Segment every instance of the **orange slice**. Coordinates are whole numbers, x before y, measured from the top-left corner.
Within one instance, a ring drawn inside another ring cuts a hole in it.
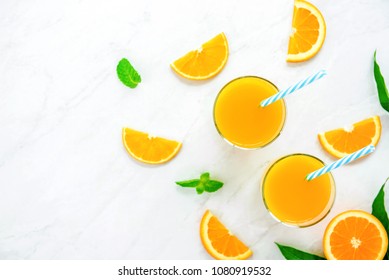
[[[202,45],[199,49],[190,51],[187,54],[173,62],[171,65],[172,69],[178,74],[183,77],[194,80],[202,80],[210,78],[218,74],[222,70],[226,63],[228,58],[228,45],[227,40],[223,32]]]
[[[252,251],[235,236],[208,210],[207,210],[203,216],[200,226],[200,235],[202,243],[205,248],[210,255],[216,259],[223,260],[241,260],[249,258],[252,254]]]
[[[288,62],[300,62],[308,60],[318,53],[324,42],[326,34],[326,26],[325,21],[320,11],[315,6],[308,2],[300,0],[296,0],[294,4],[294,9],[292,25],[293,32],[290,36],[289,41],[287,59]]]
[[[388,246],[388,236],[384,227],[378,219],[372,215],[366,212],[358,210],[350,210],[340,214],[333,218],[327,227],[324,234],[323,243],[324,253],[327,259],[334,260],[382,260],[386,253]]]
[[[164,163],[172,159],[179,151],[182,145],[181,143],[173,140],[170,140],[159,137],[150,136],[149,134],[128,128],[123,128],[122,133],[122,138],[124,146],[128,153],[135,159],[140,161],[144,163],[153,164],[159,164]]]
[[[342,128],[337,129],[318,134],[318,136],[320,143],[325,150],[332,155],[338,158],[345,156],[354,152],[368,145],[372,145],[376,146],[379,141],[381,133],[381,124],[379,116],[374,116],[361,121],[354,124],[349,128],[342,129]]]

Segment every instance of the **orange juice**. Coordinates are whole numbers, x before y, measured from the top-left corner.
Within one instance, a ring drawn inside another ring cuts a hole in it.
[[[332,175],[328,173],[309,181],[305,179],[306,175],[324,166],[323,162],[315,157],[304,154],[292,154],[284,157],[278,160],[269,168],[264,177],[262,184],[262,192],[264,203],[271,214],[278,220],[286,224],[303,227],[317,223],[327,215],[331,208],[334,201],[335,193],[335,186]]]
[[[260,148],[272,142],[280,133],[283,127],[285,120],[286,110],[284,101],[280,100],[264,108],[260,106],[260,102],[278,92],[277,86],[262,78],[253,76],[247,76],[234,79],[222,88],[216,99],[214,107],[214,119],[215,125],[220,135],[226,140],[232,144],[241,148]]]

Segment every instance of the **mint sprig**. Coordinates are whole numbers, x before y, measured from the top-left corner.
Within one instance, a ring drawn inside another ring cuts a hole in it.
[[[380,68],[376,60],[376,50],[374,53],[374,75],[376,83],[379,99],[381,105],[388,113],[389,111],[389,95],[388,90],[386,86],[385,81],[381,73]]]
[[[141,77],[131,64],[126,58],[122,58],[119,62],[116,69],[118,77],[123,84],[131,88],[135,88],[141,81]]]
[[[201,174],[200,179],[193,179],[184,181],[180,181],[176,182],[176,184],[182,187],[191,188],[195,188],[197,193],[201,195],[204,191],[207,192],[215,192],[222,187],[224,183],[221,182],[216,180],[212,180],[210,179],[210,175],[207,171],[206,173]]]
[[[372,207],[372,215],[379,219],[382,224],[386,230],[386,231],[389,236],[389,220],[388,215],[385,208],[385,197],[384,188],[386,184],[389,180],[388,178],[379,191],[373,202]],[[282,245],[276,242],[276,244],[284,257],[288,260],[325,260],[325,258],[316,255],[288,246]],[[383,260],[389,260],[389,250],[388,250]]]

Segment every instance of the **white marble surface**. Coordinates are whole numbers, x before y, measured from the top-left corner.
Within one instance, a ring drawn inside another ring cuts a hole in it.
[[[327,37],[321,52],[309,62],[289,66],[285,61],[293,7],[293,0],[260,1],[256,0],[197,1],[118,1],[75,0],[67,1],[0,1],[0,7],[0,259],[210,259],[199,239],[199,222],[205,210],[210,209],[254,251],[253,259],[282,259],[274,241],[320,254],[322,234],[331,217],[344,210],[355,208],[370,211],[371,203],[379,188],[389,175],[389,114],[379,106],[372,70],[373,53],[376,48],[382,71],[389,82],[389,2],[385,0],[312,0],[321,10],[327,22]],[[265,210],[261,200],[259,182],[268,163],[283,155],[296,152],[310,153],[328,162],[334,160],[321,149],[316,137],[318,132],[348,125],[372,115],[380,115],[383,127],[382,137],[376,152],[364,160],[335,171],[337,195],[334,207],[328,217],[315,226],[304,229],[289,228],[274,221]],[[244,151],[231,147],[219,137],[212,123],[213,102],[218,91],[224,84],[235,77],[249,74],[266,77],[282,88],[320,69],[328,69],[329,76],[302,90],[301,95],[287,97],[288,118],[282,135],[276,142],[262,150]],[[171,71],[169,64],[187,51],[196,47],[220,32],[225,32],[230,46],[229,62],[219,76],[205,82],[189,82],[178,77]],[[174,160],[163,166],[151,167],[138,164],[127,155],[121,141],[121,128],[126,126],[183,141],[183,148]],[[212,176],[225,182],[225,187],[213,194],[198,195],[193,191],[176,187],[175,181],[197,177],[202,171],[209,171]],[[115,70],[117,62],[126,56],[139,71],[144,81],[134,90],[125,87],[118,81]]]

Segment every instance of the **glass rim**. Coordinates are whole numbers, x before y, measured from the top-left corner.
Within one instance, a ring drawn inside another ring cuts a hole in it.
[[[262,200],[267,211],[271,215],[273,219],[287,226],[295,228],[304,228],[312,226],[318,223],[324,219],[330,212],[334,204],[336,196],[336,184],[333,176],[331,172],[326,173],[330,176],[331,191],[330,196],[328,202],[326,206],[318,216],[310,220],[300,223],[292,223],[283,221],[276,217],[269,208],[266,202],[265,195],[264,196],[265,183],[267,176],[270,171],[277,163],[286,158],[294,156],[301,156],[299,155],[310,157],[320,162],[325,166],[325,162],[315,156],[309,154],[303,153],[293,153],[280,157],[272,162],[267,168],[264,173],[262,177],[261,186],[261,190]]]
[[[284,109],[284,116],[281,129],[280,130],[276,136],[270,141],[264,145],[259,146],[247,147],[243,147],[237,144],[233,143],[224,136],[220,130],[218,126],[216,121],[215,114],[216,104],[220,96],[224,89],[232,83],[240,79],[247,78],[253,78],[265,81],[275,87],[276,90],[279,91],[278,87],[273,83],[267,79],[259,76],[251,75],[247,75],[243,76],[240,76],[235,78],[231,80],[222,87],[219,91],[215,99],[213,107],[213,119],[214,125],[218,133],[224,141],[225,141],[232,146],[242,150],[256,150],[261,149],[269,145],[275,141],[281,134],[285,126],[286,121],[287,117],[287,108],[286,103],[284,99],[280,99],[279,101],[282,101]]]

